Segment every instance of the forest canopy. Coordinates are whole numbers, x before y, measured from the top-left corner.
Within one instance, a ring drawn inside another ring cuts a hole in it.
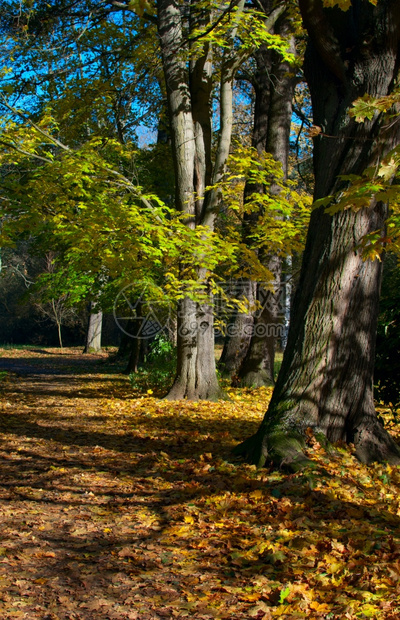
[[[397,449],[378,425],[373,399],[373,374],[383,253],[398,251],[398,60],[400,11],[393,0],[301,0],[216,3],[163,0],[156,2],[53,2],[0,3],[3,40],[0,90],[1,124],[1,242],[3,285],[21,278],[36,309],[57,324],[60,344],[62,323],[74,322],[74,313],[122,312],[116,301],[129,289],[128,305],[142,323],[133,334],[136,340],[156,304],[165,328],[177,344],[176,376],[167,398],[216,399],[224,397],[217,375],[214,345],[216,332],[226,336],[219,371],[247,386],[273,384],[275,351],[287,346],[272,402],[254,445],[243,444],[242,452],[257,463],[301,460],[301,447],[308,427],[332,441],[343,440],[357,444],[361,460],[397,458]],[[277,448],[282,432],[273,425],[284,418],[294,432]],[[136,369],[141,354],[138,344],[132,365]],[[217,315],[217,305],[224,305],[224,316]]]

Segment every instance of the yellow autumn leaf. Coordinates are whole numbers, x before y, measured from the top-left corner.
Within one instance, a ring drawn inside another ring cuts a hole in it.
[[[358,617],[377,618],[380,611],[379,607],[376,606],[368,603],[363,605],[358,609],[358,610],[356,614]]]
[[[398,169],[398,162],[393,158],[391,158],[389,162],[382,163],[379,168],[378,172],[378,176],[383,178],[386,181],[390,180],[396,173]]]
[[[185,523],[190,524],[194,524],[195,522],[195,520],[192,515],[191,517],[189,514],[189,516],[185,516],[184,519]]]
[[[272,611],[272,615],[277,617],[280,618],[285,617],[285,615],[290,613],[291,611],[291,606],[287,605],[279,605]]]
[[[328,612],[330,608],[330,607],[328,604],[324,603],[320,603],[316,601],[312,601],[309,606],[312,609],[319,613]]]
[[[260,593],[254,592],[256,593],[244,593],[240,595],[240,599],[246,601],[252,602],[257,601],[261,598],[261,593]]]
[[[250,497],[256,499],[261,499],[263,496],[262,490],[258,489],[249,494]]]
[[[337,572],[343,568],[344,567],[343,563],[339,562],[336,557],[335,557],[331,555],[325,555],[324,558],[324,562],[326,565],[326,572],[329,573],[333,574]]]

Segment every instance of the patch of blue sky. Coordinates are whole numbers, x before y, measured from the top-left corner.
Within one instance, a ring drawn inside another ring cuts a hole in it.
[[[137,28],[137,18],[132,14],[112,13],[103,24],[93,25],[86,19],[79,18],[70,23],[68,32],[54,29],[47,39],[45,48],[34,39],[16,39],[11,36],[5,38],[5,43],[1,53],[3,67],[7,67],[7,72],[3,71],[0,81],[0,90],[11,105],[23,110],[28,114],[38,115],[45,106],[53,106],[68,93],[85,94],[85,89],[97,88],[97,99],[107,98],[107,89],[115,92],[120,87],[122,91],[130,84],[134,85],[138,78],[135,67],[134,56],[140,33]],[[140,124],[140,119],[146,117],[146,125],[141,132],[144,142],[151,142],[149,124],[156,121],[154,114],[143,98],[135,95],[132,91],[128,93],[130,99],[128,111],[130,118],[125,120],[126,125]]]

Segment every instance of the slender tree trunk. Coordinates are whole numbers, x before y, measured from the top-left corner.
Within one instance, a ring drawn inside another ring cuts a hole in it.
[[[252,145],[260,155],[264,151],[267,140],[268,132],[271,81],[270,76],[271,63],[267,64],[271,59],[270,53],[263,47],[254,53],[257,67],[252,81],[255,94]],[[241,368],[244,363],[249,351],[254,331],[254,311],[249,316],[238,313],[233,317],[233,326],[230,333],[228,333],[224,343],[224,348],[221,355],[220,366],[224,376],[232,377],[234,385],[238,383]],[[243,230],[244,242],[249,244],[254,229],[257,225],[260,213],[252,212],[244,215]],[[263,193],[263,187],[257,187],[247,182],[244,191],[244,201],[258,191]],[[248,279],[247,285],[242,285],[255,300],[257,284]]]
[[[276,292],[265,289],[263,285],[257,284],[257,299],[259,306],[254,318],[252,335],[249,347],[238,372],[238,380],[240,385],[250,387],[261,387],[271,385],[274,381],[274,364],[276,343],[281,334],[282,324],[280,313],[279,284]],[[274,287],[279,281],[281,262],[277,257],[275,261],[270,259],[269,266],[275,276]]]
[[[253,137],[253,145],[260,153],[264,150],[272,154],[275,159],[281,163],[285,179],[287,175],[292,108],[292,102],[295,84],[293,71],[287,62],[283,62],[275,52],[262,48],[255,54],[257,65],[255,80],[256,98]],[[260,251],[260,260],[266,264],[275,278],[271,284],[276,293],[269,295],[262,283],[258,285],[258,300],[262,309],[255,316],[253,334],[246,354],[238,372],[238,378],[241,385],[258,387],[270,385],[274,382],[274,363],[276,346],[281,336],[282,313],[280,294],[282,263],[281,258],[269,255],[267,247]],[[276,32],[286,35],[291,22],[282,17],[276,26]],[[252,213],[246,222],[245,231],[248,237],[255,225],[261,213],[256,216]],[[245,191],[247,195],[253,195],[255,190],[263,193],[266,189],[248,186]],[[272,184],[268,192],[278,195],[280,190],[276,185]],[[296,51],[292,40],[292,52]],[[266,298],[269,302],[265,303]]]
[[[116,354],[116,358],[122,358],[126,356],[130,352],[132,347],[131,338],[129,334],[132,327],[132,322],[128,322],[126,329],[128,333],[122,332],[121,338],[118,350]]]
[[[103,315],[101,310],[96,310],[94,302],[89,302],[89,315],[85,347],[83,353],[87,354],[91,352],[97,352],[101,351],[101,345],[102,323]]]
[[[62,324],[61,313],[59,314],[58,308],[56,304],[54,299],[52,299],[51,302],[53,313],[54,319],[56,323],[60,349],[63,349],[62,332]]]
[[[373,397],[373,374],[376,328],[382,263],[362,260],[358,245],[364,234],[384,228],[386,206],[375,202],[372,196],[370,208],[342,211],[333,216],[326,214],[323,207],[312,212],[299,284],[294,302],[287,345],[281,370],[268,411],[256,435],[239,446],[237,451],[261,466],[267,460],[296,469],[306,461],[303,451],[307,434],[311,431],[332,441],[344,440],[355,444],[357,456],[364,462],[383,460],[400,463],[400,450],[377,419]],[[353,0],[349,11],[325,10],[319,1],[301,0],[300,4],[310,40],[306,55],[305,70],[311,91],[315,124],[322,128],[322,135],[315,140],[314,163],[316,181],[315,198],[332,195],[344,185],[339,175],[361,174],[366,167],[377,165],[381,157],[400,142],[399,121],[386,126],[383,116],[376,114],[372,120],[358,123],[348,117],[348,110],[354,100],[366,93],[380,97],[391,93],[398,75],[399,65],[400,9],[398,1],[380,0],[376,7],[366,2]]]
[[[128,375],[132,373],[137,373],[139,365],[141,349],[141,345],[142,341],[136,338],[132,338],[132,344],[130,353],[127,365],[124,370],[124,374]]]
[[[58,335],[60,348],[63,349],[63,343],[62,339],[61,324],[59,323],[57,323]]]
[[[239,297],[244,301],[246,298],[248,305],[248,310],[246,313],[237,311],[230,317],[226,326],[226,330],[227,334],[225,338],[224,345],[218,365],[221,374],[225,377],[232,378],[233,383],[237,384],[237,375],[240,367],[249,347],[253,332],[254,326],[254,312],[256,297],[256,283],[249,280],[238,281],[234,287],[233,295]]]
[[[60,348],[63,349],[62,332],[62,328],[61,324],[57,319],[57,328],[59,344]]]
[[[125,346],[125,353],[129,350],[129,359],[123,373],[127,375],[138,372],[140,362],[144,360],[144,345],[147,340],[143,338],[143,332],[146,326],[146,318],[143,314],[143,306],[140,299],[135,302],[135,309],[136,315],[134,320],[129,320],[127,327],[127,338],[130,342]]]

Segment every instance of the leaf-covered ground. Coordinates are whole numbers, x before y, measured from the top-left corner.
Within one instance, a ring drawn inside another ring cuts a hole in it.
[[[231,402],[210,403],[166,402],[149,395],[133,394],[127,378],[111,372],[99,356],[86,361],[76,352],[0,350],[0,530],[0,620],[111,620],[202,619],[239,620],[281,618],[355,618],[394,619],[400,618],[400,469],[383,465],[363,466],[354,459],[348,449],[340,446],[330,458],[310,436],[310,455],[317,464],[315,471],[290,476],[230,461],[230,451],[236,443],[256,430],[270,396],[270,390],[230,390]],[[1,371],[14,367],[18,373]]]

